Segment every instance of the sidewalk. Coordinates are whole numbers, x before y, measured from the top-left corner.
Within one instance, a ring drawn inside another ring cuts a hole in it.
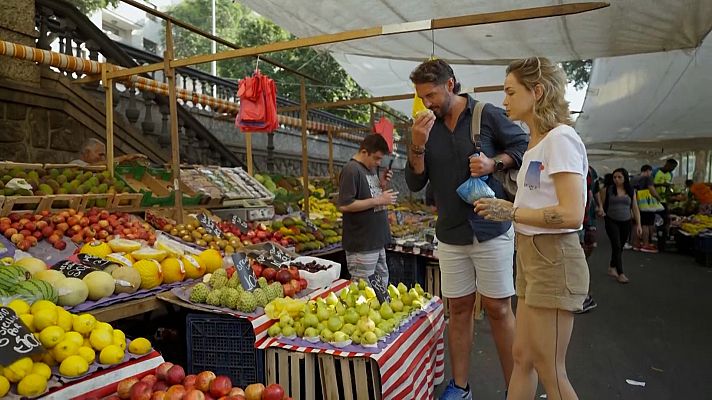
[[[624,252],[625,271],[632,283],[623,286],[606,275],[610,253],[608,239],[601,230],[598,237],[599,245],[589,260],[592,293],[599,306],[589,313],[576,316],[574,331],[567,359],[567,369],[573,385],[581,399],[667,400],[674,399],[712,399],[712,287],[712,270],[697,265],[692,257],[675,253],[648,254],[629,251]],[[486,319],[477,323],[470,382],[473,389],[473,398],[480,400],[504,400],[504,384],[491,332]],[[646,382],[646,387],[630,386],[625,379]],[[446,384],[451,376],[448,363],[446,367]],[[441,385],[436,393],[441,394],[445,385]],[[537,397],[544,393],[540,386]]]

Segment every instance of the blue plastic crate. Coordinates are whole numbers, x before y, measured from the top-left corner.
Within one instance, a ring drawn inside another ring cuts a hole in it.
[[[418,283],[425,288],[427,259],[418,255],[391,251],[386,251],[389,274],[389,282],[397,286],[401,282],[407,286],[411,287]]]
[[[253,328],[250,322],[245,319],[228,316],[205,314],[188,314],[186,318],[187,358],[187,365],[188,373],[195,374],[207,370],[211,371],[218,375],[225,375],[231,378],[233,385],[243,387],[253,383],[264,382],[264,351],[255,348],[255,337]]]

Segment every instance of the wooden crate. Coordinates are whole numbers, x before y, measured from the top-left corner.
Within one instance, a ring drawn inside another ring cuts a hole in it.
[[[31,213],[35,213],[38,207],[43,200],[43,196],[6,196],[2,208],[2,216],[6,216],[14,212],[18,212],[23,213],[27,212]]]
[[[318,358],[320,375],[324,399],[337,400],[382,400],[382,393],[379,369],[374,359],[361,357],[351,358],[346,358],[325,354],[319,354]]]
[[[443,302],[444,311],[446,319],[449,316],[448,299],[442,296],[440,271],[438,262],[428,262],[426,269],[426,286],[425,290],[434,296],[437,296],[441,298]]]
[[[92,200],[94,200],[94,206],[97,207],[96,202],[98,200],[106,200],[106,205],[99,208],[110,208],[114,202],[114,198],[115,194],[108,193],[102,194],[97,194],[89,193],[81,196],[81,200],[78,206],[77,211],[85,211],[93,207],[88,203]]]
[[[319,380],[319,376],[316,372],[317,366],[317,360],[315,354],[290,351],[278,348],[268,348],[266,351],[266,385],[275,383],[280,384],[291,397],[295,400],[308,400],[317,398],[317,392],[320,384]]]
[[[36,170],[43,169],[43,165],[36,163],[20,163],[9,161],[0,161],[0,169],[10,169],[19,168],[25,170]]]
[[[43,196],[41,201],[37,209],[38,212],[43,211],[48,211],[52,212],[64,209],[73,209],[77,210],[82,200],[82,195],[61,194],[59,195],[51,195]]]
[[[84,171],[101,172],[106,171],[107,168],[106,165],[83,165],[64,163],[66,164],[52,164],[48,163],[43,166],[45,170],[54,169],[60,169],[73,168],[80,169]]]
[[[133,210],[140,209],[143,197],[143,193],[121,193],[119,194],[115,194],[111,203],[108,208],[113,211]]]

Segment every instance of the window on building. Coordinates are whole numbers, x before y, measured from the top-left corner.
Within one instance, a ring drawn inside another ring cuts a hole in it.
[[[145,38],[143,40],[143,49],[147,51],[156,54],[158,51],[157,44],[154,42]]]

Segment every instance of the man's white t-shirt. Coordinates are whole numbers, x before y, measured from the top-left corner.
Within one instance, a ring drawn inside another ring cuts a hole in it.
[[[576,131],[568,125],[561,125],[551,130],[535,147],[526,151],[523,156],[522,166],[517,177],[518,188],[514,204],[515,207],[538,209],[558,205],[558,200],[552,176],[557,173],[574,173],[580,175],[582,183],[580,190],[583,200],[582,204],[586,204],[586,176],[588,169],[588,164],[585,146]],[[515,223],[516,232],[527,235],[548,234],[555,234],[575,232],[581,229],[542,228],[519,223]]]

